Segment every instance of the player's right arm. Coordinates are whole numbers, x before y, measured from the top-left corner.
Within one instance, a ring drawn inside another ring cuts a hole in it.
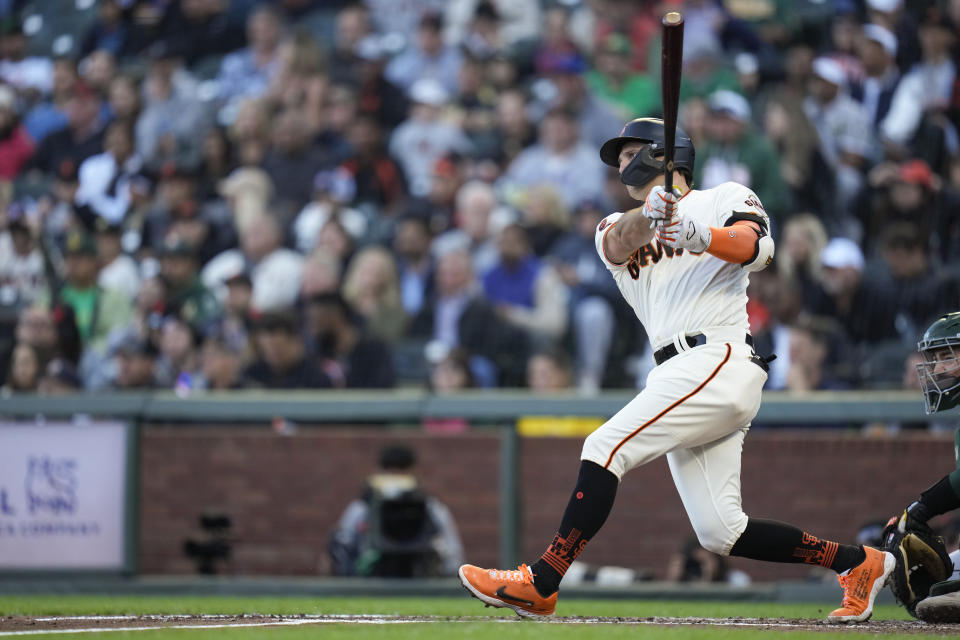
[[[652,241],[655,234],[655,228],[651,229],[649,219],[642,214],[642,207],[637,207],[626,212],[615,222],[603,236],[603,249],[605,256],[611,263],[619,265],[625,263],[638,248]]]

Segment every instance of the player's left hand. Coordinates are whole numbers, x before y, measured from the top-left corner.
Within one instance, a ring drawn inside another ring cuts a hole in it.
[[[656,238],[664,245],[674,248],[682,248],[696,254],[705,252],[712,239],[711,229],[706,223],[698,221],[692,217],[677,213],[670,219],[657,224]]]

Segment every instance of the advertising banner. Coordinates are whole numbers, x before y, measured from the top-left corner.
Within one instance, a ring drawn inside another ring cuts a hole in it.
[[[129,429],[124,423],[94,422],[82,425],[59,423],[36,424],[0,421],[0,570],[121,570],[125,566],[127,533],[128,449]]]

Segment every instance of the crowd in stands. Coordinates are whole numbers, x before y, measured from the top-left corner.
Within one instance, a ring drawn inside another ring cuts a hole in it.
[[[759,352],[776,354],[767,388],[796,390],[900,387],[909,383],[917,334],[939,313],[960,308],[959,0],[644,0],[283,0],[257,5],[251,0],[8,0],[0,3],[0,375],[5,392],[65,393],[104,389],[375,388],[424,385],[440,393],[470,387],[528,387],[541,391],[638,387],[654,364],[645,334],[595,252],[594,231],[603,216],[635,206],[597,149],[629,119],[660,114],[659,16],[674,8],[686,16],[680,122],[696,145],[695,187],[707,188],[732,180],[753,188],[770,215],[778,248],[773,266],[751,276],[748,309]]]

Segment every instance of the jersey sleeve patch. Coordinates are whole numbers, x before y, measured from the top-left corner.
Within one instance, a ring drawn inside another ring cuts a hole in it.
[[[625,268],[626,263],[620,264],[613,262],[607,257],[604,246],[604,237],[613,227],[623,214],[619,212],[606,216],[598,225],[595,237],[595,244],[597,252],[601,259],[609,270],[620,269]]]

